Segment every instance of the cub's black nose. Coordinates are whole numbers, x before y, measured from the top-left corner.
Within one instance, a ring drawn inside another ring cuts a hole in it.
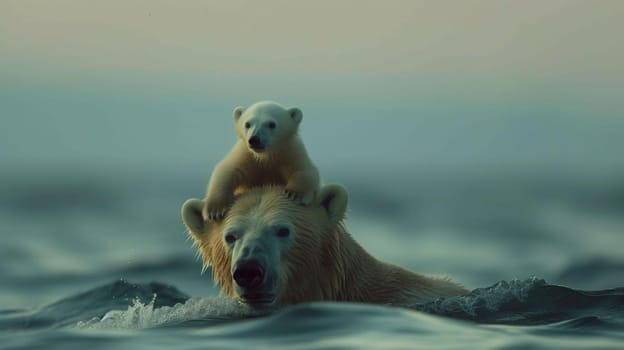
[[[248,261],[250,262],[245,262],[239,265],[233,273],[233,277],[237,285],[243,288],[248,289],[252,289],[258,286],[262,283],[264,277],[264,273],[261,267],[258,262],[254,261]]]
[[[254,148],[261,148],[262,146],[262,144],[260,138],[257,136],[252,136],[249,140],[248,142],[251,147]]]

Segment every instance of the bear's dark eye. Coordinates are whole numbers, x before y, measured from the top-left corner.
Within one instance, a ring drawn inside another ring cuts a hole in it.
[[[272,121],[268,123],[268,127],[271,129],[275,129],[276,125],[276,123]]]
[[[232,234],[227,234],[225,237],[225,241],[229,244],[231,244],[235,242],[237,237]]]
[[[251,125],[250,124],[249,122],[245,122],[244,127],[247,129],[249,129]]]
[[[282,238],[287,237],[290,235],[290,231],[289,229],[285,227],[282,227],[277,230],[277,236]]]

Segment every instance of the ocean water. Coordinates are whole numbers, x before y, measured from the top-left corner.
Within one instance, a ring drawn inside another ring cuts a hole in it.
[[[346,223],[353,236],[376,257],[424,273],[445,274],[472,289],[470,294],[405,308],[345,303],[314,303],[257,311],[221,296],[211,280],[210,271],[200,275],[201,265],[180,221],[179,208],[186,198],[201,196],[208,174],[187,174],[182,171],[145,169],[132,172],[74,168],[39,174],[15,168],[2,174],[0,206],[0,347],[4,349],[160,348],[247,349],[622,349],[624,330],[624,184],[618,176],[566,176],[543,172],[522,174],[451,172],[432,174],[407,170],[384,175],[392,179],[383,185],[374,181],[380,173],[326,169],[324,175],[345,185],[350,193],[349,213]]]

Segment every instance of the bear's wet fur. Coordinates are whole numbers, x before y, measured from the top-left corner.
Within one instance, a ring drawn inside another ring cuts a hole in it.
[[[203,259],[204,268],[211,267],[214,280],[228,296],[253,305],[258,300],[252,298],[256,294],[238,285],[240,281],[234,278],[241,259],[259,261],[262,278],[270,282],[260,281],[256,287],[262,289],[263,303],[283,305],[314,301],[341,301],[399,305],[404,306],[467,293],[466,289],[444,277],[432,277],[412,272],[400,267],[377,260],[362,248],[345,229],[343,221],[347,207],[348,195],[345,189],[338,185],[325,185],[312,204],[304,206],[289,199],[282,186],[268,186],[255,188],[238,196],[223,221],[204,220],[202,216],[203,201],[196,199],[191,199],[185,202],[182,209],[183,220]],[[253,257],[255,249],[257,260]]]

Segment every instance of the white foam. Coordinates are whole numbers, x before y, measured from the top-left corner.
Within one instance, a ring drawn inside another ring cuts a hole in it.
[[[261,313],[241,304],[234,300],[223,297],[194,297],[189,299],[184,303],[180,303],[170,307],[166,306],[154,308],[155,295],[150,303],[144,304],[137,300],[125,310],[112,310],[106,313],[101,319],[96,317],[90,320],[78,322],[74,327],[81,329],[142,329],[177,324],[187,321],[207,319],[234,319],[254,316]]]
[[[248,307],[232,299],[221,297],[193,297],[182,303],[170,307],[166,306],[154,308],[155,297],[151,302],[144,304],[137,300],[125,310],[111,310],[101,318],[95,318],[77,323],[74,327],[81,329],[142,329],[182,323],[187,321],[217,319],[238,319],[256,316],[269,312],[270,310],[259,311]],[[450,314],[458,312],[474,316],[481,310],[486,309],[492,311],[499,310],[503,304],[511,302],[523,302],[527,299],[530,289],[547,284],[544,280],[535,277],[524,280],[501,281],[490,287],[476,289],[467,295],[442,299],[430,303],[414,306],[415,309],[436,314]]]
[[[478,311],[485,309],[492,311],[496,311],[500,309],[503,304],[516,301],[521,302],[526,301],[529,291],[533,288],[547,284],[544,280],[535,277],[524,280],[501,281],[490,287],[476,289],[467,295],[456,297],[441,299],[435,302],[417,307],[417,309],[438,314],[446,314],[461,311],[469,315],[476,316]]]

